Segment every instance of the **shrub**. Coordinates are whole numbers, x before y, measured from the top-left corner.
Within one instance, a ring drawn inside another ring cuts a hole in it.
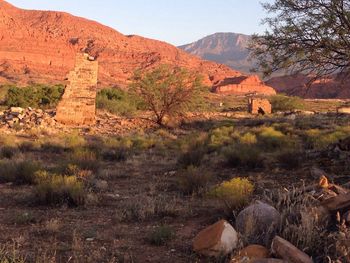
[[[17,225],[26,225],[31,224],[36,222],[36,219],[34,215],[30,212],[21,212],[21,213],[14,214],[16,215],[10,219],[14,221],[12,222]]]
[[[257,142],[257,138],[255,134],[249,132],[239,137],[239,142],[242,144],[246,144],[250,145],[258,143]]]
[[[79,181],[76,176],[66,176],[54,174],[50,174],[45,171],[39,171],[36,173],[35,180],[36,180],[35,193],[37,200],[40,204],[49,205],[58,205],[67,204],[70,206],[76,206],[84,204],[86,195],[84,189],[83,183]]]
[[[26,263],[27,261],[25,257],[21,256],[19,252],[15,246],[14,245],[10,252],[5,246],[1,246],[0,249],[0,262],[3,263]]]
[[[26,184],[34,184],[35,182],[35,173],[40,169],[40,165],[38,163],[27,161],[1,161],[0,164],[0,182],[12,182],[19,185]]]
[[[208,172],[193,166],[188,166],[185,170],[181,171],[178,178],[178,186],[181,191],[185,194],[197,194],[203,192],[201,191],[206,191],[212,178],[212,174]]]
[[[127,149],[123,147],[117,148],[104,150],[102,153],[102,158],[104,159],[102,160],[114,162],[112,161],[119,162],[126,161],[130,153],[129,154],[129,149]]]
[[[261,148],[268,151],[272,151],[277,150],[281,148],[285,148],[288,144],[289,143],[286,136],[281,132],[276,130],[272,127],[262,127],[259,132],[258,136],[259,140],[259,144]]]
[[[169,241],[173,239],[175,235],[174,231],[170,226],[164,225],[154,229],[149,235],[148,238],[149,243],[153,245],[160,246],[167,244]]]
[[[215,149],[224,145],[227,145],[231,143],[234,139],[235,138],[239,137],[233,126],[225,126],[223,127],[217,128],[213,130],[209,133],[208,140],[208,146],[214,149]]]
[[[18,149],[14,147],[5,146],[0,149],[0,157],[3,158],[11,159],[15,156],[18,151]]]
[[[263,168],[264,166],[264,159],[263,157],[260,149],[254,145],[235,144],[235,145],[228,147],[223,150],[223,154],[227,164],[231,167],[241,167],[250,169]]]
[[[297,109],[301,109],[304,107],[302,98],[297,97],[293,97],[282,95],[275,95],[270,98],[271,105],[272,103],[272,108],[274,112],[279,111],[288,111]]]
[[[232,211],[239,209],[246,205],[249,201],[254,190],[254,186],[248,179],[240,178],[235,178],[231,180],[224,182],[215,188],[210,192],[210,195],[218,199],[223,202],[225,206],[229,213],[232,213]]]
[[[304,135],[303,135],[305,142],[305,144],[307,148],[316,149],[323,149],[330,145],[331,144],[338,142],[339,140],[347,138],[349,134],[347,130],[343,128],[338,128],[334,131],[324,131],[317,129],[312,129],[305,131]]]
[[[13,87],[9,88],[5,100],[5,104],[10,107],[23,107],[48,108],[55,107],[58,103],[64,91],[64,87],[61,85],[50,86],[42,85],[32,85],[34,86],[22,87]]]
[[[299,150],[293,149],[288,149],[280,152],[276,154],[276,159],[281,167],[288,170],[293,170],[298,168],[301,166],[303,158],[303,152]]]
[[[85,148],[77,148],[73,150],[73,151],[69,156],[69,160],[71,163],[76,165],[80,167],[81,169],[86,170],[96,171],[99,169],[100,165],[96,152],[92,151],[91,149]]]
[[[178,165],[183,168],[185,168],[189,166],[200,166],[207,152],[207,150],[204,145],[198,143],[194,145],[193,145],[188,151],[180,155],[180,156],[178,160]]]
[[[134,114],[138,109],[142,109],[142,105],[138,98],[131,95],[127,92],[116,88],[110,88],[108,89],[103,89],[99,91],[97,95],[96,102],[97,108],[106,110],[114,114],[118,114],[124,116],[130,116]]]

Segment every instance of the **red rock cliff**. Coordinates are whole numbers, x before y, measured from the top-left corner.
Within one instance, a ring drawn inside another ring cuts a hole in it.
[[[53,83],[62,81],[70,70],[74,67],[74,59],[77,52],[83,50],[87,51],[91,55],[97,57],[100,65],[99,82],[103,85],[126,85],[131,75],[137,68],[146,69],[161,64],[169,64],[182,66],[203,74],[208,85],[215,79],[230,76],[240,76],[239,72],[232,70],[225,66],[216,63],[205,61],[184,52],[171,45],[166,43],[137,36],[125,36],[113,29],[83,18],[76,17],[66,13],[46,11],[36,11],[19,9],[2,0],[0,0],[0,72],[1,78],[15,82],[48,82]]]

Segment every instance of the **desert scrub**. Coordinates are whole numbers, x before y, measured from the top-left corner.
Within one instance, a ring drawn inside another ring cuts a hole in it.
[[[240,136],[238,140],[240,144],[245,144],[249,145],[256,144],[257,142],[257,138],[255,134],[249,132],[247,133],[246,133]]]
[[[332,131],[326,131],[318,129],[311,129],[304,132],[303,136],[306,148],[311,149],[323,149],[330,145],[348,137],[349,136],[349,132],[347,127],[343,127],[339,128],[339,127]]]
[[[21,256],[17,247],[15,243],[11,248],[9,248],[4,246],[0,246],[0,263],[26,263],[27,261],[25,257]]]
[[[84,147],[80,148],[75,148],[72,152],[68,154],[68,162],[75,165],[80,167],[83,170],[90,170],[95,172],[99,170],[100,164],[99,157],[97,153],[94,150]]]
[[[96,100],[96,105],[98,109],[105,109],[111,113],[129,117],[135,114],[136,111],[144,108],[143,104],[140,101],[138,97],[132,95],[128,92],[115,88],[106,88],[108,89],[103,89],[98,92]]]
[[[187,168],[179,172],[178,179],[178,187],[181,192],[186,195],[199,194],[203,192],[208,190],[209,185],[213,178],[213,176],[210,172],[206,171],[203,169],[193,166],[188,166]]]
[[[34,191],[38,204],[49,205],[59,205],[66,204],[70,206],[76,206],[84,204],[86,195],[83,183],[78,180],[76,176],[66,176],[55,174],[51,174],[46,171],[38,171],[35,175],[35,179],[36,185]]]
[[[303,109],[304,107],[304,103],[302,99],[298,97],[281,95],[275,95],[269,98],[274,112],[279,111],[288,111],[298,109]]]
[[[217,128],[213,130],[209,133],[208,140],[208,146],[211,148],[216,149],[228,144],[232,143],[233,140],[239,138],[239,133],[235,131],[234,127],[232,126],[222,126],[224,127]]]
[[[11,159],[19,152],[18,148],[15,147],[5,146],[1,148],[0,149],[0,159],[2,158]]]
[[[249,169],[255,169],[264,167],[264,158],[262,152],[256,145],[238,144],[234,144],[234,145],[224,148],[222,151],[225,161],[228,166],[236,168],[239,167]]]
[[[116,211],[115,218],[117,222],[127,222],[132,221],[141,222],[153,220],[159,218],[170,217],[174,217],[178,216],[179,212],[178,207],[178,202],[177,198],[161,196],[136,196],[135,198],[123,201],[120,205],[119,209]]]
[[[211,191],[210,191],[209,195],[217,199],[223,203],[226,211],[230,214],[234,211],[236,211],[242,208],[249,202],[254,190],[254,186],[248,179],[242,178],[234,178],[234,179],[222,183]]]
[[[170,226],[164,225],[162,226],[157,227],[148,235],[147,239],[149,243],[156,246],[160,246],[165,245],[175,237],[175,232]]]
[[[278,163],[279,166],[287,170],[293,170],[299,168],[302,164],[302,163],[305,158],[305,152],[299,149],[285,149],[276,153],[274,157]]]
[[[33,86],[21,87],[10,87],[7,92],[5,100],[5,105],[9,107],[20,107],[49,108],[56,107],[64,91],[63,85],[48,86],[44,85],[31,85]]]
[[[193,145],[190,149],[180,155],[178,159],[178,163],[179,167],[184,168],[188,167],[189,166],[194,166],[198,167],[201,165],[202,161],[207,153],[208,150],[204,144],[199,143],[194,145]]]
[[[285,135],[281,132],[277,130],[272,127],[262,127],[258,129],[258,141],[261,148],[265,151],[275,151],[279,149],[288,147],[293,141],[289,137]]]
[[[37,162],[25,161],[3,160],[4,161],[0,161],[0,182],[10,182],[14,183],[18,185],[29,184],[34,184],[35,182],[35,174],[39,169],[40,171],[40,164],[36,163]]]

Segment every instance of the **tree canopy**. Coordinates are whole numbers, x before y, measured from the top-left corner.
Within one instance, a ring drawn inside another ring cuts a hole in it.
[[[348,74],[350,71],[350,0],[275,0],[274,3],[265,3],[263,6],[269,15],[263,22],[269,27],[263,35],[254,35],[250,47],[253,56],[257,61],[259,69],[263,71],[265,76],[267,76],[274,72],[285,69],[292,73],[301,73],[311,75],[316,79],[321,77],[338,73],[344,73]]]
[[[167,116],[173,116],[178,115],[183,112],[195,101],[195,97],[199,94],[200,89],[202,86],[201,76],[190,72],[185,69],[178,67],[172,67],[168,65],[162,65],[148,72],[143,72],[137,71],[134,75],[131,87],[135,94],[140,98],[147,109],[154,113],[156,123],[160,125],[164,125],[164,118]]]

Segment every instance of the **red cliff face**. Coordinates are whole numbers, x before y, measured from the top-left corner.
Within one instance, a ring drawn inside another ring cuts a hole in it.
[[[74,66],[74,59],[77,52],[83,50],[98,58],[100,67],[99,74],[99,85],[114,85],[125,86],[133,72],[137,69],[146,69],[154,67],[160,64],[170,64],[184,67],[202,74],[207,85],[211,85],[213,81],[219,78],[239,76],[242,74],[225,66],[213,62],[205,61],[184,52],[171,45],[166,43],[137,36],[125,36],[111,28],[102,25],[96,22],[73,16],[66,13],[46,11],[35,11],[18,9],[4,1],[0,0],[0,81],[9,81],[19,83],[38,82],[53,83],[62,82],[67,74]]]
[[[316,81],[311,82],[311,78],[307,76],[299,74],[299,75],[275,77],[266,82],[267,84],[272,87],[278,92],[287,94],[288,95],[298,96],[306,98],[312,98],[325,99],[334,98],[343,99],[350,98],[350,85],[349,76],[343,75],[326,77]]]
[[[225,78],[225,79],[214,84],[213,91],[220,94],[252,94],[257,93],[265,95],[275,95],[276,91],[271,87],[264,84],[256,74],[251,76],[242,76],[230,78]]]

